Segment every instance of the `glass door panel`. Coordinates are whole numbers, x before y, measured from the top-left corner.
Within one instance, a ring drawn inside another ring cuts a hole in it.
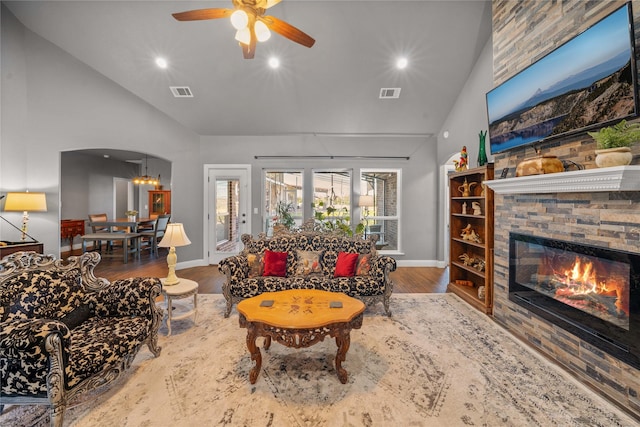
[[[249,210],[248,201],[248,180],[249,172],[245,169],[210,169],[209,174],[209,210],[208,217],[209,229],[208,248],[210,264],[216,264],[221,260],[229,256],[238,254],[242,248],[241,236],[245,233],[250,233],[250,220],[247,214]]]
[[[215,227],[216,235],[216,251],[221,252],[238,252],[238,245],[240,241],[238,225],[239,224],[238,211],[239,180],[235,179],[218,179],[216,182],[216,211],[215,215],[216,221]]]

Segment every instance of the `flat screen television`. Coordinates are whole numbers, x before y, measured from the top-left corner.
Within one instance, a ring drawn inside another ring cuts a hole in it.
[[[487,93],[486,97],[491,153],[495,154],[516,148],[593,129],[615,121],[636,116],[638,112],[637,77],[634,57],[635,45],[631,4],[627,3],[583,32]]]

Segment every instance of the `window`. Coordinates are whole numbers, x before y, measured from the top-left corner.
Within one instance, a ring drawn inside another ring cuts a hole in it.
[[[364,236],[378,235],[377,248],[384,251],[401,251],[400,243],[401,169],[362,168],[359,182],[350,169],[284,170],[265,169],[263,173],[263,185],[264,221],[262,229],[269,235],[273,235],[273,226],[278,223],[293,228],[301,226],[306,219],[314,218],[317,222],[321,221],[326,228],[344,230],[349,234],[359,228],[359,224],[364,225]],[[303,185],[305,173],[307,179],[306,190]]]
[[[362,169],[360,177],[360,196],[359,201],[361,222],[365,225],[365,236],[378,235],[377,246],[379,250],[399,250],[399,231],[400,181],[401,175],[400,170]]]
[[[352,186],[351,171],[313,171],[313,216],[316,220],[320,220],[329,228],[347,228],[352,229],[351,224],[351,202]]]
[[[303,208],[304,204],[303,191],[303,171],[264,171],[264,192],[265,210],[264,215],[265,221],[263,229],[269,236],[273,233],[273,224],[280,223],[288,227],[296,227],[301,225],[303,221]]]

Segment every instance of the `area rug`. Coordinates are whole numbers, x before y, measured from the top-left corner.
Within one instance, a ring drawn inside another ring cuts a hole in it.
[[[351,345],[343,366],[349,373],[347,384],[341,384],[334,371],[335,343],[331,338],[306,349],[290,349],[275,343],[263,355],[263,368],[255,385],[249,384],[248,375],[252,365],[245,343],[246,330],[239,328],[236,309],[227,319],[223,318],[224,301],[221,295],[199,295],[199,316],[195,326],[190,318],[172,322],[172,336],[167,337],[165,325],[161,330],[162,354],[156,359],[143,347],[126,378],[107,392],[67,410],[64,426],[190,426],[194,425],[295,427],[334,426],[629,426],[638,425],[632,418],[520,343],[486,316],[473,309],[453,294],[399,294],[392,297],[393,318],[386,317],[379,306],[366,311],[362,328],[351,332]],[[47,426],[49,421],[45,408],[40,406],[9,406],[0,418],[1,426]]]

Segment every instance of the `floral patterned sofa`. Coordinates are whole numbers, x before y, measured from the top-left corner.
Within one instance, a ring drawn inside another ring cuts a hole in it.
[[[45,404],[51,406],[50,417],[52,426],[62,426],[65,408],[72,401],[81,401],[80,395],[113,382],[129,367],[144,342],[156,357],[161,353],[157,343],[157,335],[163,313],[156,307],[155,300],[161,292],[161,281],[156,278],[131,278],[111,282],[94,276],[94,269],[100,260],[100,254],[92,252],[70,257],[67,261],[57,260],[51,255],[44,255],[33,252],[17,252],[0,260],[0,413],[5,404]]]
[[[391,316],[389,302],[393,289],[393,284],[388,274],[396,269],[396,261],[391,257],[378,255],[375,245],[377,236],[371,236],[366,240],[361,237],[347,237],[325,232],[300,230],[275,232],[273,237],[268,237],[262,232],[256,240],[249,233],[241,236],[244,248],[240,254],[223,259],[219,264],[219,271],[226,275],[226,280],[221,289],[226,300],[225,318],[229,316],[234,303],[263,293],[291,289],[317,289],[335,292],[341,292],[361,300],[368,306],[377,302],[382,302],[387,315]],[[351,262],[356,262],[353,271],[343,267]],[[274,262],[273,257],[279,258]]]

